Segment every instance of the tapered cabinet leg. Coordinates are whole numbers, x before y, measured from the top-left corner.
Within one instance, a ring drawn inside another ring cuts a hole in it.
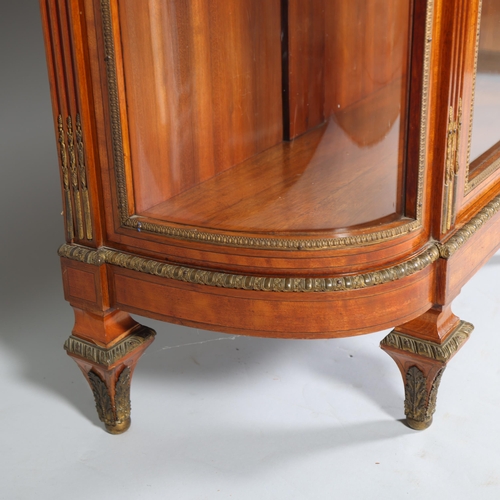
[[[437,394],[442,375],[449,361],[465,342],[474,328],[471,324],[460,320],[451,314],[451,311],[439,310],[397,328],[381,341],[381,347],[395,360],[402,374],[405,390],[405,398],[404,407],[408,426],[417,430],[427,429],[431,424],[436,407]]]
[[[437,394],[442,375],[446,366],[446,362],[434,361],[430,361],[426,358],[419,356],[411,356],[398,350],[394,350],[383,344],[382,347],[396,362],[402,374],[405,390],[405,396],[404,407],[407,425],[412,428],[417,430],[421,430],[425,429],[431,425],[436,406]],[[408,341],[408,339],[400,339],[404,341]]]
[[[130,426],[131,420],[130,385],[132,376],[137,362],[145,350],[154,341],[155,331],[134,322],[133,326],[117,342],[104,346],[100,346],[91,341],[72,335],[66,342],[64,347],[68,354],[74,359],[86,378],[92,390],[99,418],[104,424],[107,431],[113,434],[119,434],[125,432]]]

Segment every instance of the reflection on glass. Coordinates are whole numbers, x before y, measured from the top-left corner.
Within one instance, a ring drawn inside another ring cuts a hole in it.
[[[500,2],[496,0],[483,0],[482,12],[480,26],[480,34],[473,120],[473,129],[470,158],[471,162],[477,159],[500,141]],[[475,165],[471,165],[472,170]]]
[[[122,0],[118,3],[120,22],[135,203],[138,214],[188,225],[240,231],[300,231],[345,228],[380,220],[395,220],[401,205],[408,79],[408,48],[411,0],[287,0],[147,0]]]

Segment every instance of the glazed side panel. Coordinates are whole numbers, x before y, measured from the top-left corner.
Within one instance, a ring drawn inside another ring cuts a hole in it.
[[[433,197],[435,213],[441,213],[440,217],[434,219],[433,232],[437,240],[445,241],[496,195],[500,194],[500,171],[493,172],[472,188],[469,167],[469,158],[472,128],[473,109],[480,15],[483,2],[479,0],[464,2],[457,0],[439,0],[436,4],[436,16],[438,20],[433,33],[433,41],[439,49],[435,55],[436,83],[441,90],[440,100],[431,102],[431,106],[436,108],[434,124],[430,124],[435,129],[436,139],[432,160],[435,165],[437,176]]]
[[[369,228],[357,230],[350,245],[315,252],[303,251],[299,248],[285,252],[268,249],[254,249],[230,245],[206,244],[200,241],[187,241],[183,238],[169,237],[123,226],[121,216],[117,209],[118,191],[121,185],[116,176],[112,156],[113,142],[109,132],[113,126],[109,114],[109,93],[106,72],[106,52],[102,29],[102,12],[98,1],[85,0],[86,8],[92,11],[94,17],[87,15],[94,92],[101,95],[95,98],[103,107],[96,111],[98,127],[104,132],[99,135],[106,209],[105,213],[108,232],[108,244],[126,251],[158,256],[163,255],[171,259],[197,265],[201,262],[206,266],[216,268],[227,266],[259,270],[264,274],[277,269],[316,269],[344,269],[347,273],[352,268],[363,266],[374,268],[391,262],[395,259],[417,253],[427,242],[428,211],[429,197],[423,200],[423,206],[413,211],[421,211],[422,228],[398,237],[396,230],[394,239],[380,241],[369,238],[369,244],[363,243],[365,236],[373,231]],[[415,53],[412,57],[412,78],[422,79],[425,46],[426,2],[421,2],[415,6],[414,21],[420,27],[413,35],[418,41]],[[416,202],[416,192],[420,184],[424,190],[430,182],[428,172],[421,178],[415,172],[422,157],[428,154],[411,147],[411,167],[406,190]],[[420,144],[420,119],[423,114],[421,106],[423,91],[420,84],[411,91],[412,109],[412,125],[417,131],[417,143]],[[113,13],[112,20],[115,33],[119,30],[117,13]],[[390,234],[394,225],[387,224],[387,230]],[[339,236],[351,237],[349,231]],[[133,201],[129,200],[129,209],[132,209]],[[123,149],[127,149],[125,135]]]

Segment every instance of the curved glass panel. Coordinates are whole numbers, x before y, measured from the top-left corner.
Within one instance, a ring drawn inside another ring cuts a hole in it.
[[[253,232],[330,230],[399,219],[401,209],[408,98],[408,71],[411,0],[218,0],[122,0],[118,3],[130,147],[130,156],[136,213],[157,219],[200,227]]]
[[[471,165],[470,170],[472,174],[486,162],[491,163],[491,154],[500,147],[500,17],[500,3],[496,0],[483,0],[480,27],[479,49],[478,54],[473,119],[473,129],[470,154]]]

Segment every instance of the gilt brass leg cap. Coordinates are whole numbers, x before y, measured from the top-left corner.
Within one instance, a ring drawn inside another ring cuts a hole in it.
[[[411,428],[415,430],[424,430],[428,428],[432,423],[433,419],[431,417],[429,420],[423,421],[418,421],[410,418],[406,418],[406,424]]]
[[[121,422],[114,425],[110,425],[106,424],[105,427],[107,432],[114,435],[121,434],[127,431],[129,428],[131,424],[131,419],[129,418]]]

